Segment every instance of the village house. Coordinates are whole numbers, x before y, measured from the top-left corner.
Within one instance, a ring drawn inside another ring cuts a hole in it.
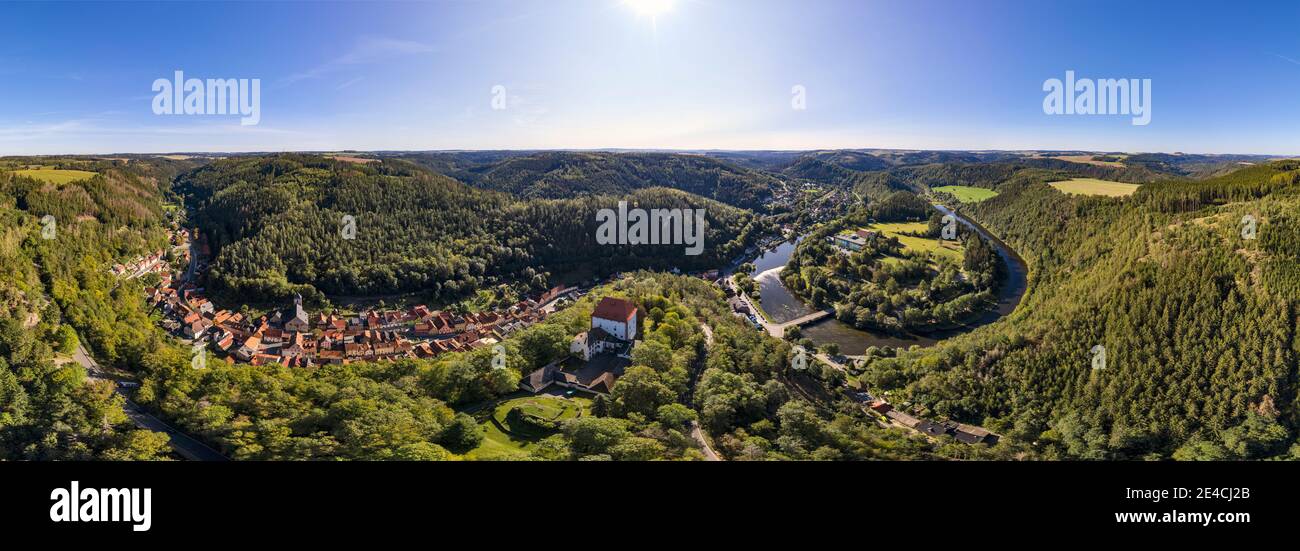
[[[246,362],[251,361],[254,355],[258,354],[261,349],[261,334],[257,333],[247,338],[235,352],[235,356],[239,359]]]

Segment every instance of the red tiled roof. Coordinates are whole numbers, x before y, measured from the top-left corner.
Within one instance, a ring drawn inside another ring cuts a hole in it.
[[[628,321],[637,310],[632,302],[622,299],[611,297],[604,297],[597,305],[593,313],[593,317],[618,321]]]

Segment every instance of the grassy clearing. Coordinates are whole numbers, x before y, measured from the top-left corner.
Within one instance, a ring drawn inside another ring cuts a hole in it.
[[[989,189],[967,186],[952,185],[933,188],[936,191],[950,194],[957,198],[961,203],[977,203],[989,199],[998,195],[998,192]]]
[[[16,174],[31,177],[46,182],[60,185],[76,181],[88,179],[95,176],[96,172],[92,172],[77,170],[70,170],[42,168],[38,169],[25,169],[13,171]]]
[[[491,459],[526,452],[536,446],[537,442],[552,433],[529,426],[512,425],[508,418],[509,411],[517,407],[522,411],[553,421],[561,421],[590,414],[591,400],[585,397],[563,397],[542,395],[536,396],[526,395],[504,399],[480,411],[477,417],[485,437],[480,446],[465,454],[468,459]]]
[[[1116,197],[1132,195],[1141,185],[1086,178],[1074,178],[1070,180],[1050,183],[1051,186],[1064,193],[1075,195],[1085,195]]]
[[[928,224],[924,222],[904,222],[900,223],[876,223],[870,227],[889,237],[896,237],[907,250],[919,252],[931,252],[940,257],[951,259],[959,264],[963,261],[964,249],[959,242],[952,242],[936,239],[903,235],[907,233],[923,233],[928,230]]]

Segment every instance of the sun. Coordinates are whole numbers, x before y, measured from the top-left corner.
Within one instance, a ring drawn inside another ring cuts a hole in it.
[[[641,16],[655,17],[671,11],[675,0],[623,0],[624,4],[629,6]]]

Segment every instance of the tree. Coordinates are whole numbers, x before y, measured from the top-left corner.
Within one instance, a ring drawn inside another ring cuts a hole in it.
[[[1228,451],[1218,444],[1198,438],[1194,438],[1180,447],[1172,454],[1172,458],[1178,461],[1221,461],[1229,458]]]
[[[610,410],[609,399],[603,394],[599,394],[593,401],[592,409],[591,410],[593,415],[599,417],[604,417],[609,416]]]
[[[657,419],[667,427],[676,428],[680,428],[697,419],[697,415],[695,411],[682,404],[676,403],[662,405],[658,408],[657,415]]]
[[[58,351],[63,354],[72,354],[78,346],[79,342],[75,329],[65,323],[59,327],[58,334]]]
[[[621,461],[648,461],[662,457],[666,447],[655,439],[636,436],[631,436],[610,447],[609,454],[613,459]]]
[[[1288,435],[1287,429],[1272,419],[1251,411],[1241,424],[1227,430],[1222,435],[1225,449],[1238,457],[1245,459],[1253,459],[1265,456],[1280,451],[1287,441]]]
[[[641,366],[632,366],[617,380],[611,393],[615,413],[623,417],[634,411],[651,418],[660,406],[672,402],[675,396],[672,390],[661,381],[659,374],[649,367]]]
[[[429,442],[416,442],[409,444],[403,445],[396,450],[393,459],[404,461],[446,461],[454,459],[454,455],[446,449],[436,444]]]
[[[562,432],[568,440],[571,449],[579,456],[597,455],[607,453],[610,448],[629,436],[627,421],[622,419],[607,417],[580,417],[565,421],[562,427]]]
[[[464,413],[457,413],[453,421],[444,429],[440,438],[440,442],[449,449],[460,453],[464,453],[477,447],[482,441],[484,436],[474,418]]]
[[[657,340],[645,340],[637,343],[632,352],[632,360],[635,365],[646,366],[659,373],[665,372],[672,367],[673,359],[673,352],[668,343],[661,342]]]

